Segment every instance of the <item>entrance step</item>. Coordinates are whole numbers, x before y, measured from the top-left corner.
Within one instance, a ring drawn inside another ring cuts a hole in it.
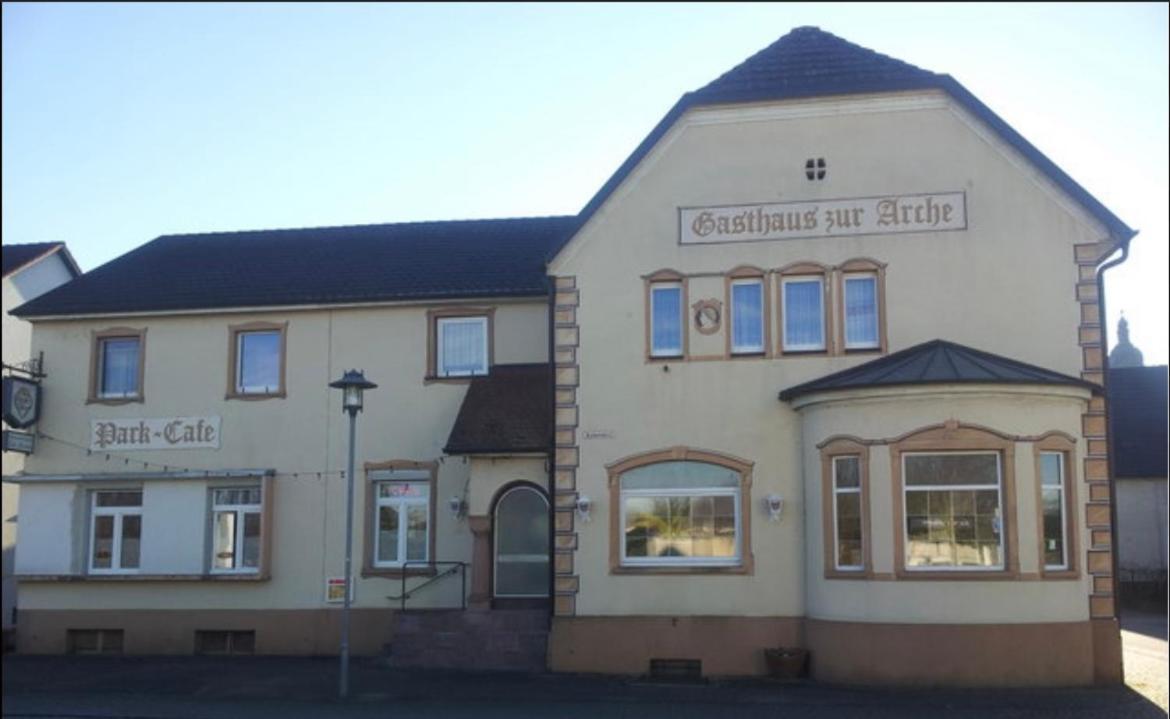
[[[467,610],[413,610],[398,613],[392,641],[387,645],[385,659],[387,666],[398,668],[430,668],[540,672],[545,670],[548,632],[548,612],[543,609],[514,609],[502,610],[471,609]]]

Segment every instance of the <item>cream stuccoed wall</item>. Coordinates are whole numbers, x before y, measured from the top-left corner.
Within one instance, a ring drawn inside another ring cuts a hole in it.
[[[544,457],[512,456],[474,457],[469,459],[470,477],[468,499],[468,514],[474,516],[485,516],[490,514],[501,489],[514,482],[527,482],[538,487],[547,494],[548,483],[547,466],[548,459]]]
[[[9,311],[72,279],[73,275],[59,253],[53,253],[4,277],[2,284],[2,353],[4,365],[15,366],[32,358],[31,347],[32,325],[28,322],[9,315]],[[17,588],[13,575],[19,504],[19,491],[15,485],[4,484],[2,488],[3,602],[1,611],[3,628],[12,627],[12,610],[15,605]],[[11,475],[23,470],[26,456],[16,452],[4,452],[2,460],[3,476]]]
[[[1087,497],[1079,467],[1085,451],[1081,440],[1071,461],[1079,506],[1070,520],[1076,523],[1079,578],[1074,580],[992,581],[888,580],[826,579],[821,498],[822,471],[819,445],[834,437],[850,436],[865,440],[890,440],[913,431],[950,421],[983,426],[1007,435],[1035,437],[1055,430],[1076,437],[1089,393],[1083,390],[1045,387],[929,386],[872,392],[827,393],[802,407],[806,519],[808,616],[825,620],[901,623],[1009,623],[1086,621],[1091,578],[1084,570],[1084,549],[1088,537],[1084,509]],[[894,573],[894,536],[903,528],[894,526],[892,470],[889,445],[869,446],[870,541],[874,574],[887,575]],[[1020,574],[1035,575],[1041,570],[1038,543],[1039,521],[1033,443],[1017,440],[1014,453],[1014,502]]]
[[[37,322],[33,337],[34,350],[44,350],[48,380],[41,430],[77,445],[88,445],[90,419],[214,415],[221,416],[221,446],[218,450],[122,451],[110,459],[50,440],[41,443],[25,470],[29,474],[102,473],[133,470],[133,460],[190,469],[271,468],[278,472],[272,483],[273,520],[271,580],[263,582],[24,583],[21,604],[31,609],[205,609],[316,608],[324,605],[324,578],[343,576],[345,482],[337,473],[347,465],[348,420],[340,408],[340,392],[326,386],[349,368],[361,368],[379,388],[368,392],[357,425],[354,543],[355,573],[360,572],[365,535],[363,463],[400,459],[439,463],[436,497],[436,559],[470,561],[471,539],[466,523],[448,512],[445,499],[466,490],[470,467],[459,458],[444,457],[442,450],[467,389],[466,383],[426,382],[426,305]],[[197,546],[202,567],[207,520],[207,481],[195,480],[145,482],[142,572],[192,568],[196,561],[192,548]],[[255,401],[227,400],[228,326],[252,321],[287,322],[287,398]],[[86,403],[91,332],[116,326],[146,327],[144,402],[115,406]],[[469,306],[494,308],[494,348],[496,365],[547,360],[547,310],[544,298],[532,301],[471,301]],[[386,607],[400,586],[397,579],[358,577],[356,607]],[[94,484],[25,485],[22,490],[32,497],[46,491],[45,503],[57,506],[61,493],[83,496]],[[76,536],[86,525],[46,505],[44,532]],[[18,548],[18,565],[37,556],[55,545],[31,541]],[[419,595],[419,605],[454,599],[439,591]],[[199,537],[180,537],[177,526],[187,533],[203,532]]]
[[[579,295],[578,492],[594,499],[593,521],[575,526],[580,541],[574,564],[582,588],[576,599],[577,615],[686,613],[701,614],[800,615],[805,611],[803,538],[805,534],[800,417],[776,399],[779,390],[873,359],[872,355],[646,363],[644,276],[666,267],[684,273],[723,273],[743,263],[773,270],[801,260],[833,265],[864,256],[886,264],[885,300],[890,353],[938,337],[1078,376],[1081,368],[1073,245],[1102,240],[1105,230],[1040,174],[940,92],[879,97],[801,101],[688,111],[629,175],[550,265],[550,275],[574,277]],[[646,577],[610,574],[608,564],[608,498],[605,465],[625,456],[677,444],[724,452],[755,463],[752,492],[754,576]],[[680,246],[678,208],[876,196],[945,191],[965,191],[968,229],[957,231]],[[687,302],[724,297],[720,278],[691,278]],[[711,339],[688,327],[692,355],[722,350],[727,321]],[[772,491],[787,499],[784,519],[768,523],[757,500]],[[829,165],[826,180],[810,183],[802,171],[808,157],[824,157]],[[585,433],[597,429],[608,438],[587,439]],[[772,306],[773,343],[778,325]]]

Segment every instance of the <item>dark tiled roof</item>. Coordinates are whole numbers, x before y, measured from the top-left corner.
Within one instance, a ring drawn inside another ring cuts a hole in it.
[[[1126,478],[1167,478],[1168,421],[1167,414],[1168,368],[1164,366],[1118,368],[1109,370],[1107,390],[1115,477]]]
[[[444,450],[450,454],[482,454],[508,452],[548,452],[552,444],[551,367],[547,364],[493,365],[489,376],[472,379]]]
[[[852,368],[786,389],[779,394],[781,400],[788,401],[800,396],[817,392],[902,385],[969,383],[1071,385],[1099,391],[1099,387],[1095,384],[1046,369],[943,340],[932,340]]]
[[[999,134],[1002,139],[1022,154],[1108,228],[1117,240],[1129,240],[1135,232],[951,76],[928,71],[859,46],[815,27],[798,27],[707,85],[682,97],[578,214],[578,228],[582,226],[685,112],[694,107],[824,96],[934,89],[942,90]],[[574,230],[549,256],[555,255],[572,237]]]
[[[18,308],[13,314],[26,317],[133,312],[473,297],[538,296],[548,292],[542,256],[571,227],[572,217],[533,218],[427,222],[162,236]]]
[[[81,274],[79,269],[62,242],[48,242],[46,243],[35,243],[3,245],[0,251],[2,255],[2,270],[5,277],[44,256],[53,252],[60,251],[67,267],[74,277]]]

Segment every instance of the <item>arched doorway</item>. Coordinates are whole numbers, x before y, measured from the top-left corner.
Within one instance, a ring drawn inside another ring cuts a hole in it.
[[[544,493],[533,485],[521,483],[506,489],[498,498],[495,505],[493,528],[493,594],[496,599],[547,599],[549,595],[549,505]]]

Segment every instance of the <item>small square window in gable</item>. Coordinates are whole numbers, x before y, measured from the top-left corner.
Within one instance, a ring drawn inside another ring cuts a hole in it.
[[[824,158],[810,158],[806,160],[805,167],[805,176],[810,181],[819,181],[825,178],[827,171],[827,164]]]

